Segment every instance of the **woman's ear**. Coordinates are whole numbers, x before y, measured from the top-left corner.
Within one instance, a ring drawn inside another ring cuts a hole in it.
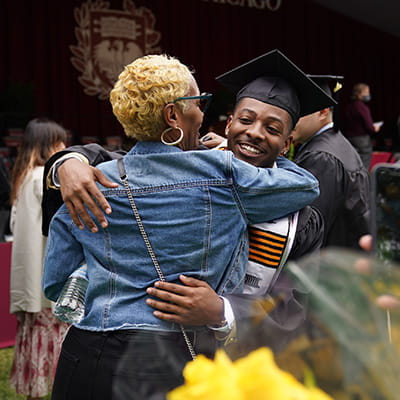
[[[173,127],[175,128],[177,125],[177,117],[176,108],[174,104],[172,103],[168,103],[168,104],[164,106],[163,112],[163,116],[165,121],[168,126]]]

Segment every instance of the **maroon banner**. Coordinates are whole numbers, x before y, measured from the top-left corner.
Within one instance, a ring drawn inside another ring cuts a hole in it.
[[[353,84],[362,81],[370,84],[373,98],[370,104],[374,118],[387,122],[396,120],[399,113],[400,82],[397,76],[400,66],[398,51],[400,39],[345,17],[307,0],[251,0],[113,0],[109,1],[67,0],[59,1],[37,0],[1,0],[0,5],[0,26],[2,39],[0,43],[0,130],[3,135],[12,124],[17,125],[29,117],[44,115],[59,121],[74,134],[74,140],[84,136],[94,136],[103,141],[105,137],[123,135],[123,131],[113,115],[107,98],[109,89],[121,66],[131,58],[141,54],[142,50],[167,53],[176,56],[183,62],[196,70],[196,78],[202,91],[215,91],[219,100],[220,88],[215,81],[214,77],[235,66],[277,47],[309,74],[337,74],[345,77],[341,102],[347,102]],[[211,111],[211,117],[217,117],[219,111]]]

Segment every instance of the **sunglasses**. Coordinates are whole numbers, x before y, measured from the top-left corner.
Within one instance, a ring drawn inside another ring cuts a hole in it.
[[[212,94],[208,93],[203,93],[198,96],[196,96],[180,97],[172,101],[175,103],[182,100],[193,100],[198,99],[199,101],[198,107],[204,114],[208,108],[210,101],[212,97]]]

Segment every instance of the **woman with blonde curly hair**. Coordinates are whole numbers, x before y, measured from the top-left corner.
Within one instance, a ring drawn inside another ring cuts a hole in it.
[[[56,300],[70,274],[85,260],[89,283],[85,298],[86,308],[83,320],[71,327],[63,344],[52,399],[163,399],[168,390],[182,383],[182,368],[197,353],[213,356],[215,343],[212,332],[205,326],[182,326],[158,319],[146,302],[146,290],[159,280],[178,282],[181,273],[204,280],[216,291],[216,305],[223,301],[217,296],[232,292],[240,292],[243,287],[247,254],[247,225],[276,218],[297,210],[313,200],[318,194],[317,182],[310,174],[284,159],[278,161],[280,169],[259,169],[235,158],[231,152],[195,151],[199,145],[199,129],[203,120],[202,103],[210,95],[201,95],[195,79],[187,67],[174,58],[163,55],[149,55],[136,60],[124,68],[110,95],[113,112],[124,128],[126,135],[138,141],[124,158],[103,163],[98,167],[108,180],[119,183],[113,187],[99,187],[112,208],[108,223],[97,228],[95,233],[76,226],[65,205],[55,215],[50,225],[43,283],[45,294],[50,300]],[[222,323],[223,315],[219,315],[216,325]]]

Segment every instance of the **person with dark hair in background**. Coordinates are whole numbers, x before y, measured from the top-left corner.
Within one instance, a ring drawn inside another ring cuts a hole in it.
[[[320,188],[320,196],[312,203],[320,211],[324,218],[324,240],[323,247],[330,246],[336,246],[358,248],[358,241],[361,236],[369,233],[369,211],[370,189],[368,172],[364,167],[358,154],[351,144],[340,132],[336,132],[333,128],[333,120],[332,109],[324,108],[314,113],[301,117],[292,133],[294,141],[301,143],[294,159],[297,164],[311,172],[319,180]],[[318,76],[315,80],[326,92],[331,93],[331,84],[336,81],[336,76]]]
[[[380,130],[381,126],[380,124],[374,124],[372,118],[370,109],[367,104],[371,100],[370,87],[364,83],[358,83],[354,85],[352,92],[352,100],[345,109],[343,121],[344,122],[343,129],[344,134],[360,155],[363,164],[367,171],[369,171],[373,149],[371,141],[371,135],[372,135]]]
[[[41,286],[44,254],[46,239],[41,232],[41,222],[42,216],[41,207],[44,164],[52,154],[65,148],[66,132],[57,122],[42,118],[37,118],[29,122],[25,130],[22,144],[20,148],[12,171],[11,202],[12,206],[11,229],[13,240],[11,261],[10,312],[16,315],[18,322],[14,358],[11,371],[10,383],[17,393],[26,395],[29,400],[42,398],[50,392],[63,339],[69,326],[60,321],[53,315],[51,302],[44,298]]]

